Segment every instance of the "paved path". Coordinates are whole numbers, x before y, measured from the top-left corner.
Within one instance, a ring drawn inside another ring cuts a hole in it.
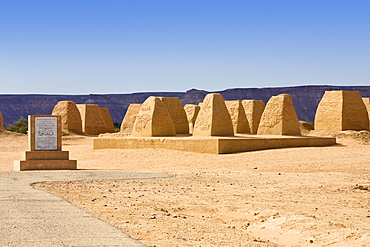
[[[88,180],[136,179],[142,179],[162,177],[170,177],[170,175],[157,173],[135,172],[103,171],[34,171],[26,172],[0,173],[0,247],[7,246],[25,246],[30,247],[35,246],[39,247],[48,246],[145,246],[132,238],[105,222],[89,214],[58,197],[43,191],[37,190],[31,187],[32,183],[44,181],[65,181]]]

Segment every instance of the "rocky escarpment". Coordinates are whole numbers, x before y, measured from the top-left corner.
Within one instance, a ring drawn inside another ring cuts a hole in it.
[[[97,104],[101,107],[108,107],[114,122],[121,122],[130,103],[143,103],[147,97],[152,96],[175,97],[179,97],[183,105],[188,104],[197,104],[202,101],[204,97],[209,92],[202,90],[192,89],[186,92],[156,92],[124,94],[101,94],[79,95],[0,95],[0,110],[3,114],[4,121],[4,125],[10,124],[22,117],[27,118],[28,115],[45,114],[51,114],[54,105],[59,101],[65,100],[72,101],[79,104]],[[293,100],[293,104],[296,110],[299,120],[310,122],[314,120],[315,113],[317,106],[325,91],[338,90],[360,91],[362,97],[370,97],[370,86],[299,86],[297,87],[257,88],[237,88],[214,92],[222,94],[225,100],[237,100],[250,99],[261,100],[266,103],[270,97],[284,93],[292,96]]]

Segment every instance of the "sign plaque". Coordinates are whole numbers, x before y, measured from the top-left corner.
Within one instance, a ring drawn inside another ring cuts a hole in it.
[[[58,148],[57,141],[58,137],[57,130],[57,117],[35,117],[35,150],[57,150]]]
[[[57,115],[30,115],[29,118],[29,143],[30,151],[61,151],[62,146],[61,123],[61,117]]]

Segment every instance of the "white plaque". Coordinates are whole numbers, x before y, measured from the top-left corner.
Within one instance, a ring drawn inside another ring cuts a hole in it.
[[[57,131],[57,117],[35,117],[35,150],[57,150],[57,140],[58,136]]]

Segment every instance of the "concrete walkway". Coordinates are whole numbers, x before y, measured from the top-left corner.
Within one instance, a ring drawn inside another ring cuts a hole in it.
[[[157,173],[137,172],[101,171],[33,171],[28,172],[0,173],[0,247],[7,246],[25,246],[29,247],[56,246],[144,246],[143,244],[131,238],[119,230],[97,218],[72,205],[59,197],[53,195],[46,192],[31,188],[32,183],[44,181],[65,181],[88,180],[144,179],[163,177],[170,177],[171,175]]]

